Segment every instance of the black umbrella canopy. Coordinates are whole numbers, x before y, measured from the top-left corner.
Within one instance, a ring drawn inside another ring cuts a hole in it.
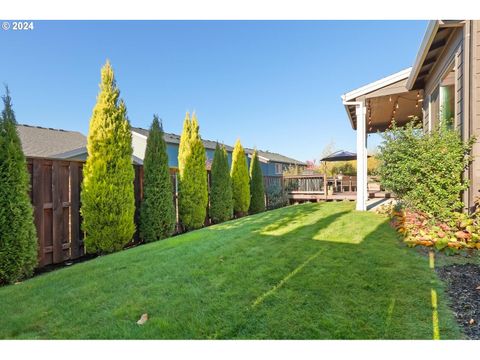
[[[338,161],[344,161],[357,160],[357,154],[355,153],[350,152],[341,150],[339,150],[321,159],[320,161],[327,161],[331,162]]]

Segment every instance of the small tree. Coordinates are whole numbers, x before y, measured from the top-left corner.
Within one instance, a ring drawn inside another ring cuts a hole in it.
[[[83,218],[82,227],[85,233],[85,244],[88,252],[112,252],[122,249],[132,238],[135,231],[134,215],[135,211],[134,186],[134,170],[132,164],[132,150],[130,125],[126,115],[126,108],[123,100],[119,100],[120,92],[116,85],[113,70],[108,60],[101,72],[101,78],[100,89],[90,122],[87,144],[88,157],[83,172],[84,176],[82,186],[81,199],[82,203],[81,212]]]
[[[194,113],[191,121],[188,112],[184,122],[183,130],[180,142],[178,161],[179,163],[179,211],[180,221],[185,230],[190,230],[202,227],[205,221],[208,202],[207,173],[206,168],[206,155],[204,146],[199,133],[199,125]]]
[[[439,219],[448,219],[453,212],[460,210],[463,206],[459,194],[468,187],[467,179],[462,179],[462,174],[467,168],[471,159],[469,155],[473,144],[473,139],[463,142],[458,130],[450,129],[443,123],[439,128],[427,133],[423,132],[417,123],[412,121],[403,128],[394,126],[388,131],[383,134],[383,139],[378,156],[381,164],[378,170],[382,186],[386,189],[393,192],[410,208],[421,211]]]
[[[20,140],[17,133],[15,116],[12,107],[10,94],[7,87],[6,95],[2,97],[4,105],[0,118],[0,283],[12,283],[24,277],[31,275],[37,262],[37,242],[36,231],[33,220],[33,211],[28,193],[30,181],[25,157],[23,153]]]
[[[159,240],[168,237],[173,233],[175,226],[175,213],[172,198],[172,184],[169,170],[167,150],[164,135],[163,128],[159,121],[158,116],[154,115],[147,142],[143,166],[144,166],[144,197],[141,205],[140,220],[140,233],[143,240],[149,242]]]
[[[247,161],[244,150],[239,140],[237,140],[233,151],[231,173],[232,183],[233,205],[234,212],[236,216],[244,216],[248,211],[250,203],[250,191]]]
[[[220,147],[218,143],[217,143],[211,168],[210,206],[210,216],[213,223],[220,223],[232,218],[233,214],[233,210],[232,187],[228,161],[228,157],[227,152],[224,146]]]
[[[252,157],[250,164],[250,188],[251,198],[249,212],[253,214],[265,211],[265,194],[263,174],[259,160],[257,151],[255,150]]]

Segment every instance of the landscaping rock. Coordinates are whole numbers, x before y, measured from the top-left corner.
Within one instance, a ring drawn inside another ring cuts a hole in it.
[[[462,328],[466,336],[470,339],[480,339],[480,292],[478,288],[480,281],[480,266],[471,264],[452,265],[438,268],[437,272],[442,280],[447,284],[447,292],[450,298],[452,309],[458,322]]]

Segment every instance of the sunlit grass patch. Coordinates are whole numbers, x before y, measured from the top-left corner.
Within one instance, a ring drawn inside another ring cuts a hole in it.
[[[0,288],[0,338],[89,339],[375,339],[387,338],[408,339],[433,339],[431,288],[436,288],[437,294],[438,328],[442,339],[462,337],[450,311],[446,308],[443,288],[429,267],[427,259],[402,245],[385,219],[373,213],[356,213],[353,203],[324,203],[292,206],[228,222],[92,260],[34,278],[17,285]],[[148,313],[148,321],[140,326],[135,323],[143,313]]]

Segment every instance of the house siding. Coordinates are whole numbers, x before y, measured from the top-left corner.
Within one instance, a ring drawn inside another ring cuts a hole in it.
[[[448,69],[453,63],[455,68],[457,77],[455,83],[457,91],[456,97],[457,101],[455,108],[455,124],[460,127],[463,122],[463,110],[461,105],[463,97],[463,48],[463,30],[460,28],[454,30],[450,36],[444,49],[432,69],[425,83],[424,90],[426,97],[429,101],[423,105],[423,110],[427,112],[428,119],[428,123],[424,123],[424,127],[430,130],[434,128],[438,123],[438,113],[432,110],[437,108],[436,104],[440,101],[438,87],[441,82],[443,77]]]
[[[464,176],[469,179],[470,188],[462,194],[466,209],[471,209],[475,199],[480,193],[480,20],[466,21],[465,25],[454,30],[425,83],[425,101],[423,105],[424,125],[425,130],[433,128],[438,122],[438,114],[432,114],[435,103],[436,90],[449,67],[453,62],[455,71],[455,87],[456,91],[455,116],[455,126],[461,133],[464,141],[473,136],[477,138],[472,151],[473,161],[469,169]]]
[[[470,204],[473,205],[474,200],[480,193],[480,111],[480,20],[470,21],[471,25],[470,33],[471,39],[471,52],[470,57],[471,61],[470,65],[471,81],[469,88],[470,88],[470,106],[471,108],[469,112],[471,117],[471,135],[476,137],[477,140],[474,145],[472,153],[474,157],[470,171],[470,177],[472,181],[469,199]]]

